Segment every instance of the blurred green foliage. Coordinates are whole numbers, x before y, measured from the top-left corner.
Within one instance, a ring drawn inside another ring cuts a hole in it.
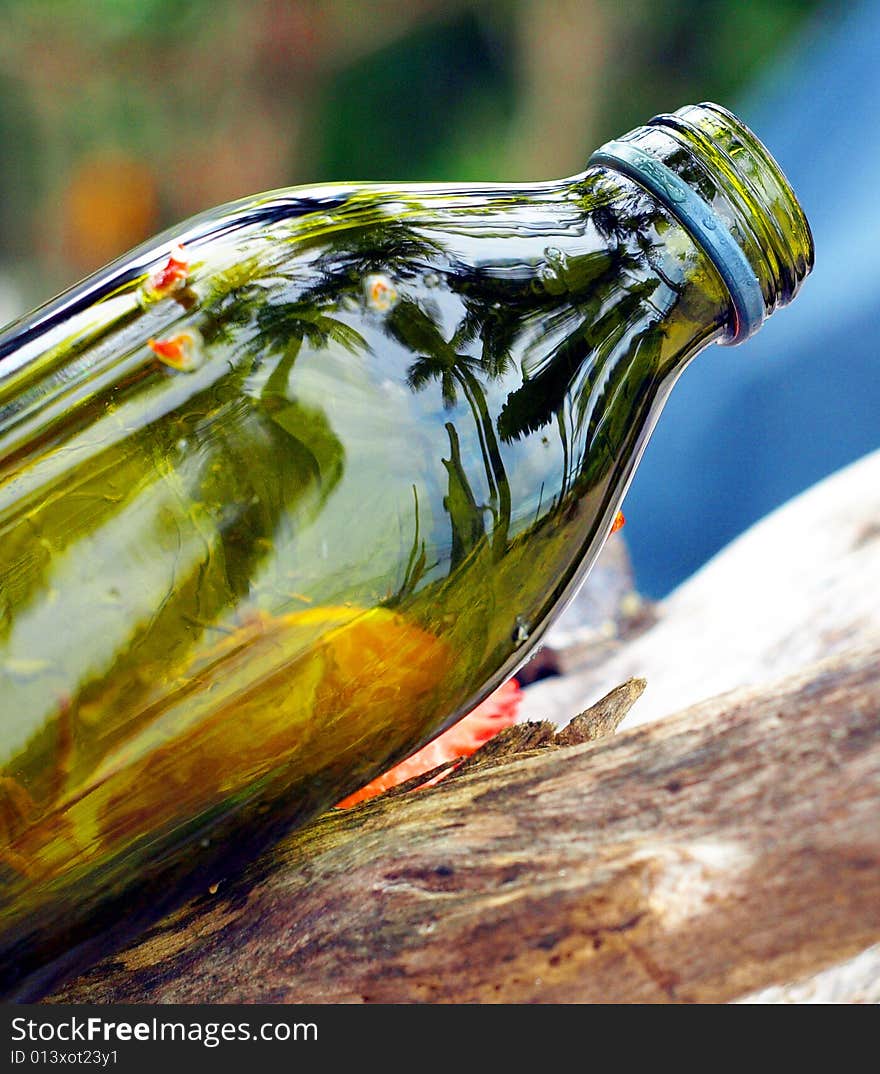
[[[319,169],[327,178],[472,179],[485,178],[492,156],[492,147],[484,132],[502,130],[514,114],[516,83],[511,53],[472,8],[464,8],[439,26],[416,26],[410,35],[354,62],[333,77],[320,103],[319,140]]]
[[[579,171],[592,147],[657,113],[692,100],[715,99],[732,106],[754,75],[772,62],[806,19],[835,18],[841,7],[816,0],[630,0],[372,0],[17,0],[0,0],[0,140],[0,320],[41,299],[166,225],[222,201],[274,187],[338,179],[535,179]]]

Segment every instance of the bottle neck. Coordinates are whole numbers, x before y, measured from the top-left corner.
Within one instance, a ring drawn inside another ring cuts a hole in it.
[[[754,134],[732,114],[714,104],[701,104],[654,118],[649,124],[601,147],[591,158],[590,165],[613,169],[630,177],[651,193],[677,218],[720,275],[728,295],[728,326],[721,343],[736,344],[748,338],[776,308],[789,304],[812,267],[814,256],[812,237],[804,215],[782,171]]]

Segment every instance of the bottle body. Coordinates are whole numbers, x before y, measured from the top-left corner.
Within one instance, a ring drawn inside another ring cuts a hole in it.
[[[246,857],[279,830],[333,804],[468,711],[523,661],[597,556],[663,400],[688,359],[727,330],[729,292],[712,261],[669,207],[631,178],[598,166],[573,179],[525,187],[340,187],[286,192],[225,208],[176,232],[182,251],[164,241],[142,250],[11,330],[0,343],[0,689],[3,699],[0,936],[11,961],[6,986],[92,934],[114,904],[156,901],[145,879],[188,878],[206,886],[234,845]]]

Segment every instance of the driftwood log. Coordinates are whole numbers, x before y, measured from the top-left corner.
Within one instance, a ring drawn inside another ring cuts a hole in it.
[[[640,632],[595,639],[604,659],[596,663],[582,638],[567,652],[568,674],[530,687],[529,710],[561,722],[609,687],[637,674],[649,686],[616,736],[584,741],[614,726],[641,688],[630,683],[563,733],[544,723],[521,728],[439,784],[414,794],[394,792],[349,811],[332,812],[288,838],[246,872],[194,901],[51,997],[68,1002],[248,1002],[877,1001],[880,991],[880,464],[879,453],[842,472],[764,521],[653,612]]]

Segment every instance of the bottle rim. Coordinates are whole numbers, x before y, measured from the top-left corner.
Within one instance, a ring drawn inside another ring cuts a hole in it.
[[[814,265],[814,242],[805,214],[779,165],[756,135],[727,109],[708,101],[656,116],[650,122],[603,146],[590,159],[590,166],[601,165],[623,172],[650,191],[683,225],[713,263],[731,295],[730,324],[722,343],[735,345],[752,335],[776,308],[789,304]]]

